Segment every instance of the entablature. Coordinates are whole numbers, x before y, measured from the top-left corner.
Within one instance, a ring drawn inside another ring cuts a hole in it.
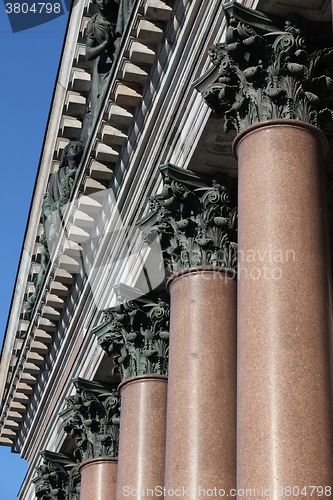
[[[2,359],[3,382],[0,444],[13,446],[17,435],[17,425],[14,432],[5,426],[11,412],[15,413],[17,422],[22,422],[29,404],[29,396],[32,392],[61,324],[71,319],[67,306],[71,307],[73,286],[82,287],[82,246],[89,240],[96,225],[96,219],[102,215],[102,198],[114,176],[131,129],[135,123],[135,116],[142,104],[142,100],[149,72],[154,64],[164,38],[167,25],[173,16],[172,1],[142,0],[135,2],[123,36],[104,99],[93,131],[86,146],[73,198],[80,200],[67,208],[67,227],[59,241],[56,256],[48,266],[41,287],[36,291],[36,281],[41,274],[43,261],[42,222],[40,218],[41,201],[51,174],[59,168],[59,161],[65,148],[69,142],[80,138],[90,84],[90,65],[84,58],[85,32],[89,18],[96,8],[92,3],[84,2],[75,5],[72,10],[47,130],[25,244],[31,257],[31,264],[25,258],[22,280],[16,294],[17,308],[11,311],[12,316]],[[34,293],[31,310],[27,313],[23,305]],[[30,388],[28,392],[21,389],[23,381]]]

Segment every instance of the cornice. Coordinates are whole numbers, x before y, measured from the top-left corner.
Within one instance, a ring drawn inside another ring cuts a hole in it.
[[[96,215],[101,209],[101,205],[93,194],[104,190],[112,178],[127,134],[134,122],[135,108],[141,104],[142,94],[146,79],[145,73],[155,62],[159,44],[163,38],[166,24],[172,16],[172,9],[162,1],[157,4],[151,0],[141,0],[136,5],[120,50],[110,82],[110,94],[106,98],[98,123],[87,148],[80,168],[81,174],[73,196],[79,199],[79,204],[71,206],[66,215],[71,230],[60,239],[57,256],[49,268],[31,319],[26,318],[22,304],[33,288],[33,280],[40,270],[40,227],[28,226],[28,233],[31,243],[34,231],[38,235],[28,277],[26,264],[20,292],[25,288],[24,283],[27,279],[27,287],[23,298],[18,326],[7,332],[7,343],[12,351],[6,359],[6,351],[2,359],[2,369],[7,380],[6,388],[2,394],[3,398],[1,418],[0,444],[12,446],[15,441],[18,428],[28,407],[31,393],[41,371],[60,320],[72,287],[80,270],[80,244],[90,237]],[[37,180],[38,189],[34,195],[34,206],[40,205],[50,171],[55,168],[65,145],[72,139],[77,139],[81,129],[79,125],[83,116],[87,91],[85,82],[89,80],[86,63],[82,55],[84,30],[88,19],[89,10],[82,8],[80,22],[76,18],[75,25],[70,21],[56,92],[51,112],[40,170],[44,175]],[[39,220],[35,213],[31,213],[31,220]],[[49,151],[54,151],[53,164]],[[66,67],[71,67],[72,71],[66,71]],[[18,314],[13,309],[11,314]],[[73,10],[72,19],[76,16]],[[64,110],[59,114],[58,109]]]

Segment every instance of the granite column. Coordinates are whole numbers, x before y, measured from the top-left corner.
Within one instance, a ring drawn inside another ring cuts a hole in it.
[[[81,481],[80,496],[80,500],[116,500],[117,464],[117,458],[105,457],[103,458],[96,458],[83,462],[80,467]]]
[[[119,387],[122,402],[119,450],[119,467],[117,485],[117,498],[141,498],[143,492],[151,492],[150,496],[157,495],[163,491],[164,483],[165,448],[166,420],[167,376],[143,375],[130,378],[121,383]]]
[[[236,446],[235,442],[236,430],[236,284],[235,273],[226,269],[208,266],[189,269],[174,275],[170,280],[169,287],[171,298],[169,373],[167,424],[166,481],[167,498],[174,498],[182,488],[191,489],[191,498],[207,498],[214,489],[220,492],[219,497],[224,490],[227,495],[236,485]]]
[[[166,412],[167,382],[167,368],[169,307],[167,302],[160,297],[168,295],[151,293],[134,300],[129,300],[105,312],[105,321],[96,327],[94,331],[102,348],[113,356],[116,366],[120,373],[122,381],[118,389],[121,396],[121,410],[119,444],[117,484],[117,499],[127,498],[133,499],[157,495],[163,491],[164,483]],[[124,289],[121,296],[124,300]]]
[[[318,129],[306,123],[290,120],[271,120],[245,129],[236,139],[235,146],[239,164],[239,237],[238,332],[238,487],[258,490],[262,487],[271,488],[273,498],[287,498],[289,491],[282,488],[291,487],[292,496],[298,496],[302,488],[317,485],[311,496],[318,498],[333,486],[333,450],[329,343],[331,330],[330,269],[328,255],[323,161],[327,147],[325,136]]]
[[[272,17],[232,2],[225,6],[227,25],[225,42],[209,49],[214,66],[196,84],[207,103],[224,117],[226,131],[233,129],[238,133],[234,145],[238,161],[239,205],[238,248],[238,336],[237,465],[238,497],[242,498],[244,492],[274,499],[304,496],[313,498],[332,497],[333,475],[332,404],[330,362],[332,311],[325,186],[325,156],[327,152],[327,140],[324,132],[332,127],[333,107],[333,49],[327,43],[326,25],[307,22],[292,14],[284,18]]]
[[[80,461],[79,470],[81,478],[80,500],[116,500],[117,459],[119,432],[119,396],[114,386],[78,378],[73,380],[77,393],[66,398],[66,407],[61,411],[60,415],[64,421],[63,428],[76,442],[78,447],[75,452],[76,460]]]
[[[160,167],[164,183],[163,192],[155,196],[151,203],[152,211],[139,222],[148,236],[159,233],[165,267],[172,275],[168,282],[170,297],[170,339],[168,377],[166,465],[165,490],[166,499],[189,495],[193,498],[207,498],[215,491],[227,494],[236,487],[236,273],[234,268],[236,259],[236,229],[237,211],[235,207],[232,184],[226,176],[209,177],[168,164]]]

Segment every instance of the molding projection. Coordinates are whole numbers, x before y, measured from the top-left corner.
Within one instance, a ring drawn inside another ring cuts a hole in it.
[[[66,398],[66,408],[59,414],[64,421],[63,426],[64,431],[73,437],[78,447],[74,454],[77,459],[81,462],[94,458],[103,457],[117,457],[118,453],[118,448],[120,413],[119,404],[120,400],[116,388],[80,378],[73,380],[76,390],[76,394]]]
[[[74,457],[65,454],[53,452],[46,450],[40,452],[43,458],[43,463],[36,470],[37,475],[32,479],[35,489],[36,498],[40,500],[79,500],[80,496],[80,488],[81,480],[79,470],[79,465]]]
[[[169,338],[169,317],[170,313],[169,298],[165,292],[152,292],[137,299],[126,302],[104,311],[103,321],[91,330],[96,336],[100,347],[113,359],[115,366],[113,372],[119,372],[122,380],[139,375],[167,375]]]
[[[261,12],[245,7],[235,2],[230,2],[224,6],[227,21],[226,42],[211,46],[209,53],[213,66],[203,76],[194,82],[195,88],[202,93],[203,98],[210,107],[225,119],[225,131],[234,130],[238,133],[250,125],[264,120],[280,118],[302,120],[331,133],[333,113],[333,47],[329,46],[326,37],[326,23],[311,23],[298,16],[292,14],[284,19],[280,18],[271,19]]]
[[[236,190],[229,178],[220,174],[212,177],[199,174],[170,164],[166,164],[159,167],[163,180],[163,191],[150,198],[150,210],[148,214],[136,223],[143,230],[144,238],[148,241],[158,233],[163,254],[164,265],[171,274],[183,269],[199,266],[217,266],[235,270],[237,263],[237,223]]]
[[[103,101],[76,173],[68,171],[67,186],[60,186],[65,199],[70,194],[68,206],[57,207],[47,219],[61,219],[59,238],[53,239],[54,258],[49,258],[43,235],[43,218],[41,212],[45,189],[50,187],[50,173],[61,170],[59,162],[68,143],[80,140],[92,78],[85,55],[85,33],[89,19],[98,7],[92,2],[85,0],[73,3],[53,101],[30,215],[5,337],[1,368],[0,387],[3,401],[0,418],[0,444],[26,450],[32,448],[27,444],[23,444],[31,426],[20,427],[19,423],[35,418],[35,404],[30,407],[35,385],[40,392],[49,379],[38,375],[49,368],[46,362],[54,342],[61,342],[65,331],[75,327],[71,321],[74,302],[86,303],[85,289],[91,263],[100,251],[99,243],[105,236],[103,232],[95,238],[96,227],[113,209],[115,203],[99,203],[109,188],[113,185],[123,217],[139,200],[134,200],[129,209],[126,201],[130,177],[136,172],[136,149],[149,140],[150,134],[141,133],[146,127],[163,127],[156,118],[167,84],[172,73],[170,68],[178,65],[171,55],[188,37],[184,34],[193,21],[182,2],[147,0],[123,0],[115,3],[122,7],[123,31],[117,39],[117,48],[108,81],[98,101]],[[82,254],[89,239],[91,243],[87,268],[83,266]],[[18,425],[12,423],[13,414]],[[150,78],[154,85],[147,84]]]

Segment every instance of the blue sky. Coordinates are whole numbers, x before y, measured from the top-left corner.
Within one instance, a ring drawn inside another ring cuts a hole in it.
[[[0,343],[2,344],[26,225],[36,175],[62,47],[67,20],[67,13],[56,19],[34,28],[13,33],[6,14],[4,3],[0,2],[0,49],[1,63],[0,94],[2,103],[0,121],[1,169],[0,199],[2,235],[0,249],[1,264],[0,269],[1,294],[0,307]],[[10,452],[10,448],[0,447],[0,500],[15,500],[27,469],[26,462],[17,455]]]

